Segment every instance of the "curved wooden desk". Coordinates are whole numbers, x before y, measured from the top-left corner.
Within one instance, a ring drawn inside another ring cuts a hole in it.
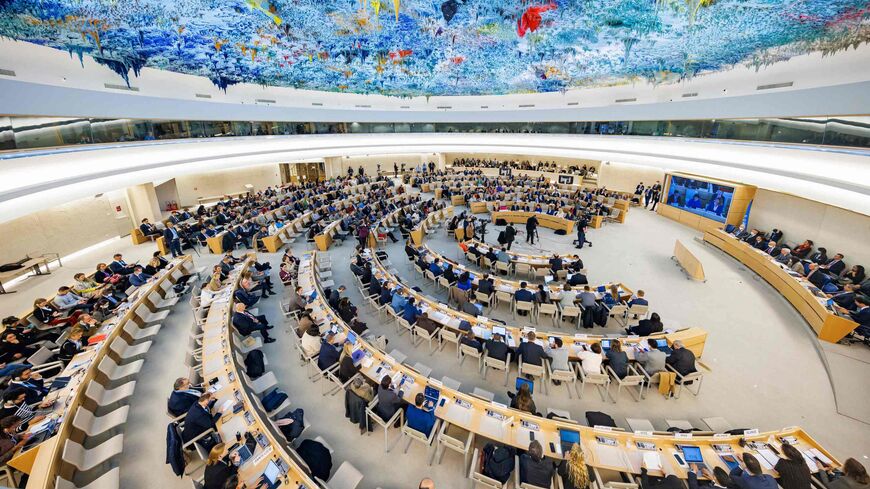
[[[62,375],[72,377],[68,385],[48,395],[56,398],[54,412],[48,416],[61,420],[56,434],[26,451],[17,453],[8,464],[12,467],[30,475],[26,489],[53,489],[58,476],[71,481],[76,469],[71,465],[61,459],[65,443],[69,438],[83,444],[80,432],[77,434],[72,425],[77,409],[90,402],[84,395],[88,384],[95,381],[99,374],[97,367],[104,357],[111,355],[108,346],[121,336],[124,327],[128,321],[141,322],[136,310],[145,305],[152,313],[157,311],[147,298],[150,293],[156,292],[162,295],[161,283],[168,280],[173,283],[183,274],[191,273],[187,267],[192,263],[192,256],[186,255],[180,258],[175,259],[148,284],[140,287],[129,296],[126,302],[129,306],[113,317],[105,320],[95,335],[106,335],[105,339],[76,355],[67,365]]]
[[[508,222],[525,224],[531,216],[535,216],[541,226],[556,230],[563,230],[568,234],[572,233],[574,226],[574,221],[568,219],[537,212],[511,211],[493,211],[490,216],[494,224],[498,219],[502,219]]]
[[[799,312],[822,340],[836,343],[859,325],[849,318],[840,316],[826,306],[827,297],[817,297],[810,288],[816,288],[803,277],[793,275],[767,254],[720,230],[704,232],[704,241],[724,251],[748,267],[763,278],[782,294]]]
[[[252,400],[253,394],[242,384],[241,377],[244,365],[238,366],[232,344],[232,332],[233,295],[239,284],[242,273],[254,263],[254,255],[249,255],[245,262],[235,268],[228,278],[229,283],[217,294],[211,305],[203,327],[202,356],[202,377],[206,386],[213,379],[217,379],[217,383],[209,389],[217,400],[215,405],[217,410],[228,403],[230,407],[217,422],[218,431],[228,448],[235,442],[235,434],[248,432],[265,435],[267,442],[265,447],[258,445],[253,453],[252,460],[242,465],[239,470],[239,478],[250,485],[261,475],[269,461],[279,461],[288,470],[280,486],[295,489],[319,489],[319,487],[282,444],[274,431],[274,425]],[[232,406],[238,402],[243,403],[243,408],[234,414]]]
[[[360,338],[360,344],[367,354],[361,365],[361,373],[371,382],[377,384],[384,375],[394,376],[404,399],[412,399],[428,385],[440,390],[440,400],[436,405],[435,414],[438,419],[464,429],[486,439],[527,450],[532,438],[542,443],[546,457],[562,459],[559,430],[564,429],[579,432],[587,464],[594,467],[635,474],[640,472],[644,451],[636,443],[650,443],[652,450],[660,453],[662,464],[669,464],[674,474],[682,478],[687,478],[686,470],[677,465],[673,457],[681,445],[699,446],[710,469],[717,467],[729,470],[719,458],[713,445],[721,445],[737,456],[749,449],[740,446],[741,441],[768,443],[778,447],[786,437],[801,450],[816,449],[831,461],[834,466],[840,465],[836,459],[800,428],[792,427],[781,430],[745,435],[705,435],[695,434],[690,438],[680,438],[668,432],[648,432],[628,433],[620,431],[582,426],[576,422],[545,418],[518,411],[499,403],[487,401],[445,386],[439,381],[424,376],[410,367],[404,365]],[[317,258],[313,251],[302,255],[299,270],[299,283],[306,294],[318,289],[318,296],[309,306],[317,322],[326,321],[343,330],[345,335],[351,330],[325,303],[312,269]],[[656,476],[664,475],[661,471],[651,469],[650,474]],[[776,475],[773,470],[765,468],[765,473]]]
[[[421,244],[425,235],[430,227],[434,226],[437,221],[444,220],[454,215],[454,207],[449,205],[448,207],[432,212],[424,219],[420,221],[410,233],[410,237],[413,243],[417,245]]]
[[[314,240],[318,250],[325,251],[330,247],[333,241],[333,237],[340,228],[341,219],[336,219],[328,224],[319,234],[315,235]],[[397,194],[383,201],[378,201],[382,204],[388,202],[399,203],[407,200],[410,196],[407,194]],[[367,195],[358,195],[345,200],[344,202],[351,203],[357,203],[366,199]]]
[[[555,255],[545,255],[521,253],[512,250],[507,252],[512,258],[511,263],[521,263],[526,264],[533,268],[550,268],[549,260]],[[484,254],[487,253],[490,248],[499,249],[497,246],[492,246],[476,239],[466,241],[467,245],[475,247]],[[564,264],[570,264],[574,262],[573,257],[569,254],[564,255],[559,255]]]

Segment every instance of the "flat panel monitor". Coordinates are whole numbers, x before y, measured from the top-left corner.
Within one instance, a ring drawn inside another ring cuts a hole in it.
[[[724,223],[726,219],[733,198],[734,188],[720,184],[677,176],[672,176],[667,198],[666,204],[704,217]]]

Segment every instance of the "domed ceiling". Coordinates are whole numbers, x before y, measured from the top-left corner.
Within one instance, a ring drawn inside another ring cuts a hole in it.
[[[639,81],[665,83],[742,64],[761,66],[813,51],[833,53],[870,40],[870,0],[340,0],[0,0],[0,35],[64,50],[77,57],[89,56],[127,80],[146,67],[204,76],[223,89],[239,82],[313,90],[397,96],[470,95],[550,92],[590,86],[618,85]]]

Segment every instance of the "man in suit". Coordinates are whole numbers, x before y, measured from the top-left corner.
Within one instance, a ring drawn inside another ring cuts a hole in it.
[[[554,274],[563,269],[563,261],[557,253],[551,258],[549,260],[550,268]]]
[[[828,297],[832,299],[834,303],[841,307],[850,311],[855,310],[856,306],[855,299],[857,291],[861,288],[858,284],[846,284],[843,291],[833,294],[828,294]]]
[[[576,296],[580,299],[580,305],[584,308],[594,307],[597,302],[597,298],[596,294],[592,292],[591,287],[587,285],[585,285],[582,292]]]
[[[347,289],[344,285],[339,285],[336,289],[332,289],[329,294],[328,299],[328,303],[333,309],[337,309],[339,302],[341,298],[341,294]]]
[[[666,364],[669,365],[673,368],[681,375],[685,376],[696,371],[695,362],[695,356],[693,352],[684,347],[681,341],[678,340],[673,342],[673,350],[670,356],[667,357]]]
[[[779,254],[779,249],[775,241],[769,241],[764,249],[765,253],[766,253],[771,256],[775,256]]]
[[[198,401],[203,392],[201,386],[192,386],[188,378],[182,377],[175,380],[173,391],[168,400],[167,410],[174,416],[179,416],[188,412],[193,405]]]
[[[779,250],[779,254],[775,256],[775,261],[782,264],[786,265],[790,262],[791,252],[788,248],[783,247]]]
[[[127,264],[123,259],[121,254],[113,254],[113,261],[109,265],[109,269],[114,273],[122,275],[128,275],[133,273],[133,267],[127,265]]]
[[[520,289],[515,292],[515,300],[519,302],[519,301],[532,302],[534,301],[534,292],[528,289],[525,281],[520,282]],[[521,313],[525,314],[522,310]]]
[[[391,284],[385,283],[381,288],[380,296],[378,300],[380,305],[387,305],[391,303],[393,296]]]
[[[485,341],[485,348],[488,356],[501,361],[507,361],[507,356],[510,350],[507,344],[504,342],[503,337],[499,334],[493,334],[492,338]]]
[[[526,224],[526,229],[527,237],[526,242],[533,245],[535,244],[534,240],[538,225],[539,224],[537,218],[533,215],[527,219]]]
[[[806,277],[808,281],[816,287],[820,289],[830,280],[828,276],[824,274],[823,270],[815,263],[809,263],[809,272]]]
[[[536,344],[536,336],[534,332],[530,331],[527,335],[527,341],[523,342],[517,349],[518,360],[520,357],[524,363],[541,366],[544,358],[549,358],[541,345]]]
[[[632,298],[627,304],[629,308],[634,305],[649,305],[648,301],[644,297],[646,293],[642,290],[637,290],[636,297]]]
[[[326,336],[327,337],[321,339],[320,351],[318,357],[318,368],[321,370],[326,370],[338,363],[340,356],[340,351],[334,342],[335,338],[335,332],[329,331]]]
[[[866,295],[857,294],[854,299],[855,305],[855,310],[851,311],[839,306],[835,306],[840,313],[848,314],[851,319],[860,325],[858,329],[870,327],[870,297],[864,296]],[[866,335],[866,332],[862,332],[861,335]]]
[[[151,224],[147,218],[143,218],[139,227],[144,236],[159,235],[160,231],[156,227],[155,225]]]
[[[153,277],[144,273],[142,266],[138,265],[134,267],[134,271],[129,277],[130,285],[138,287],[144,285]]]
[[[762,250],[766,249],[766,248],[768,244],[761,235],[757,235],[754,239],[754,240],[755,241],[750,243],[753,247],[757,249]]]
[[[477,291],[488,296],[492,294],[494,290],[493,283],[488,274],[484,274],[482,278],[478,280],[477,287]]]
[[[173,222],[168,222],[165,230],[164,228],[163,235],[164,239],[169,247],[173,257],[177,257],[182,255],[181,244],[181,237]]]
[[[251,307],[258,302],[260,297],[247,291],[243,287],[239,287],[234,294],[234,298],[238,301],[244,303],[247,308]]]
[[[263,343],[271,343],[276,341],[268,335],[268,330],[273,327],[268,325],[268,321],[264,315],[255,316],[246,311],[245,303],[239,302],[234,305],[235,311],[232,318],[233,324],[241,335],[246,336],[251,335],[254,331],[259,331],[263,338]]]
[[[504,231],[504,244],[506,249],[510,250],[513,242],[515,239],[516,234],[516,230],[512,223],[508,223]]]
[[[819,266],[823,271],[829,275],[833,276],[837,276],[845,270],[844,254],[836,253],[833,258],[824,265]]]
[[[185,418],[184,426],[181,434],[182,440],[186,443],[207,431],[211,429],[217,430],[216,422],[221,416],[221,412],[213,413],[213,409],[215,402],[211,393],[204,393],[199,398],[189,409]],[[196,442],[208,452],[215,443],[212,437],[208,436]]]
[[[663,352],[659,350],[655,339],[647,338],[646,342],[649,349],[649,352],[639,351],[635,353],[635,359],[650,376],[665,369],[667,355]]]

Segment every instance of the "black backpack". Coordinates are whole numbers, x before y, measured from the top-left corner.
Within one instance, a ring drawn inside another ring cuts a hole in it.
[[[513,448],[500,445],[489,443],[484,446],[483,451],[482,473],[486,476],[496,480],[503,484],[509,479],[515,467],[515,452]]]
[[[263,375],[265,372],[264,356],[261,350],[253,350],[247,354],[244,361],[247,375],[252,379],[255,379]]]
[[[613,427],[617,427],[617,426],[613,418],[606,414],[607,413],[592,411],[587,411],[585,414],[589,427],[600,426]]]
[[[594,322],[598,325],[604,327],[607,323],[609,314],[607,308],[601,305],[597,305],[594,309]]]

